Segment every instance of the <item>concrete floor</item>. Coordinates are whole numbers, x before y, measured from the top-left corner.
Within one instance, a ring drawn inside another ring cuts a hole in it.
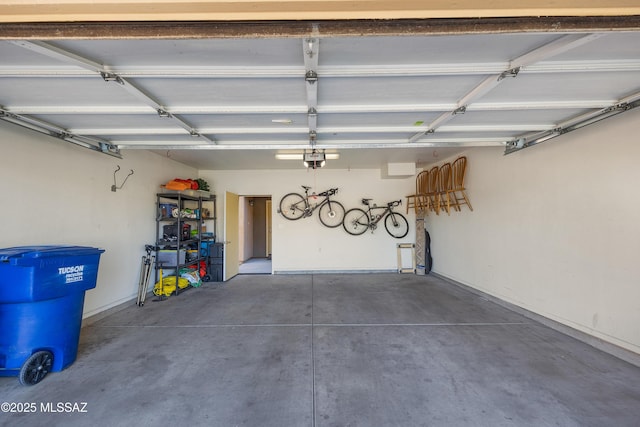
[[[77,361],[65,371],[50,374],[38,386],[20,387],[16,378],[0,378],[0,402],[37,403],[37,413],[0,413],[0,425],[137,426],[189,425],[194,426],[537,426],[639,426],[640,414],[640,369],[437,278],[429,276],[391,274],[297,275],[238,276],[225,284],[210,283],[163,302],[147,302],[143,308],[132,305],[84,328]],[[41,413],[41,402],[86,403],[86,413]]]

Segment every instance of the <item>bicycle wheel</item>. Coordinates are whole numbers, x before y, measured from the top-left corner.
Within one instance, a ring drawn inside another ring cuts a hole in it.
[[[322,224],[330,228],[335,228],[341,225],[343,221],[345,213],[345,209],[342,204],[336,201],[330,201],[325,203],[319,208],[318,213],[319,218]]]
[[[281,214],[287,219],[291,220],[295,220],[299,219],[303,217],[305,213],[306,204],[305,203],[305,198],[301,195],[297,193],[289,193],[282,198],[279,206]]]
[[[397,238],[401,238],[405,237],[408,233],[409,229],[409,225],[407,220],[402,214],[395,212],[390,212],[385,219],[385,227],[387,231],[392,237]]]
[[[353,208],[346,212],[344,216],[343,225],[346,232],[352,235],[360,235],[364,233],[369,227],[370,220],[366,212],[361,209],[357,208]]]

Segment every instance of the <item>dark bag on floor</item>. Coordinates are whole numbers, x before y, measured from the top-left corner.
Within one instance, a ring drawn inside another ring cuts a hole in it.
[[[425,274],[427,274],[431,271],[432,267],[433,261],[431,254],[430,244],[431,242],[430,236],[427,230],[425,228]]]

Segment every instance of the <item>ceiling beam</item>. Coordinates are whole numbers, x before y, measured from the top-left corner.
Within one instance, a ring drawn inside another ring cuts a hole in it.
[[[510,62],[509,69],[513,69],[526,67],[562,53],[586,44],[592,41],[605,36],[605,33],[595,33],[591,34],[578,34],[566,35],[531,51],[515,59]]]
[[[143,103],[146,104],[155,110],[160,117],[169,119],[174,123],[194,137],[201,138],[208,143],[215,143],[215,141],[211,139],[202,132],[198,131],[190,124],[179,116],[172,112],[166,107],[158,102],[153,96],[140,89],[136,86],[132,84],[126,79],[121,79],[116,76],[116,82],[123,86],[126,91]]]
[[[465,76],[498,74],[509,68],[510,64],[499,62],[500,63],[430,64],[381,65],[372,65],[316,66],[318,76],[324,78],[396,77]],[[146,78],[191,79],[258,78],[262,79],[275,78],[299,78],[302,71],[301,67],[259,67],[185,67],[158,66],[146,68],[126,67],[109,67],[110,72],[116,74],[122,78],[132,78],[141,79]],[[640,59],[624,60],[566,61],[548,61],[530,65],[519,72],[523,74],[556,73],[560,74],[565,73],[625,72],[640,71]],[[4,67],[0,64],[0,77],[31,78],[79,78],[84,77],[93,78],[99,70],[79,69],[74,67],[66,68],[26,68]],[[38,45],[33,43],[31,50]]]
[[[540,131],[521,135],[505,143],[505,155],[527,148],[579,129],[638,107],[640,107],[640,92],[636,92],[625,97],[610,106],[595,111],[591,111],[563,121]]]
[[[457,104],[454,110],[442,114],[428,125],[425,129],[415,134],[409,138],[409,142],[413,143],[426,135],[434,132],[439,127],[451,120],[458,114],[463,114],[472,103],[481,98],[508,78],[516,77],[522,68],[533,64],[567,51],[590,42],[605,35],[604,33],[598,33],[596,34],[578,34],[566,35],[550,42],[522,55],[510,61],[508,66],[501,74],[489,76],[460,99]]]
[[[200,130],[205,133],[213,133],[221,135],[303,135],[308,133],[308,128],[304,127],[204,127]],[[442,126],[438,131],[443,133],[452,132],[472,132],[476,133],[491,132],[536,131],[549,128],[554,123],[539,123],[535,124],[502,124],[482,125]],[[120,135],[184,135],[178,128],[152,128],[70,128],[69,132],[76,134],[93,135],[107,135],[111,136]],[[404,133],[413,130],[416,126],[377,126],[328,126],[316,128],[317,135],[338,133],[342,134],[365,133],[377,134],[392,133]]]
[[[602,99],[598,100],[527,101],[517,102],[478,102],[470,105],[466,111],[505,111],[538,110],[591,109],[605,108],[618,101],[614,99]],[[68,114],[81,115],[154,115],[158,113],[146,106],[81,106],[77,105],[61,106],[12,105],[10,110],[17,114],[32,115],[64,115]],[[304,105],[292,106],[262,105],[264,106],[174,106],[170,109],[174,114],[189,115],[262,115],[298,114],[305,114],[309,111]],[[451,111],[456,108],[456,103],[437,104],[425,103],[423,104],[407,104],[387,105],[383,104],[351,105],[326,105],[318,107],[318,113],[329,114],[398,113],[435,112]]]
[[[318,88],[319,84],[318,80],[319,46],[319,40],[313,37],[309,37],[302,40],[302,50],[305,69],[305,81],[307,105],[307,115],[309,142],[312,147],[316,144],[317,131],[318,101]]]
[[[382,139],[377,141],[365,140],[353,140],[337,141],[330,144],[317,143],[317,149],[366,149],[389,148],[425,148],[442,147],[446,148],[467,147],[505,147],[505,140],[496,138],[448,138],[438,138],[428,142],[408,143],[403,139]],[[270,141],[238,141],[233,144],[192,144],[188,143],[162,144],[123,140],[118,143],[119,149],[170,150],[243,150],[308,149],[308,143],[303,140],[287,144]]]
[[[40,41],[13,40],[8,42],[25,49],[26,49],[59,61],[64,63],[73,65],[80,68],[91,72],[91,75],[99,74],[102,72],[111,72],[104,65],[91,60],[71,52],[62,49],[50,44]]]
[[[84,57],[45,42],[37,41],[32,41],[18,40],[10,42],[18,46],[81,68],[95,73],[102,77],[105,82],[115,82],[130,94],[143,103],[154,109],[160,117],[166,117],[185,130],[192,136],[201,138],[208,143],[215,143],[212,139],[200,133],[188,123],[181,118],[173,114],[164,106],[154,99],[154,97],[142,90],[132,83],[113,72],[109,67]]]
[[[0,120],[20,126],[27,129],[60,139],[78,146],[115,157],[121,158],[120,149],[110,141],[90,136],[75,134],[71,131],[53,123],[35,118],[17,114],[5,108],[0,108]]]

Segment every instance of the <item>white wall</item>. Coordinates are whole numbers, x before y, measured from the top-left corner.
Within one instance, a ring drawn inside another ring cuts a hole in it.
[[[218,196],[218,234],[224,237],[224,193],[228,191],[241,195],[271,195],[273,202],[273,249],[272,264],[274,272],[319,271],[358,271],[397,270],[396,243],[415,243],[415,217],[412,211],[408,216],[410,231],[404,239],[394,239],[386,233],[383,223],[373,234],[368,232],[360,236],[351,236],[341,228],[332,229],[322,226],[315,212],[313,217],[292,221],[283,218],[277,211],[281,197],[290,192],[303,192],[301,185],[313,186],[313,191],[320,192],[333,187],[340,188],[334,199],[344,204],[345,209],[362,206],[360,202],[363,197],[372,198],[380,205],[388,201],[402,199],[403,203],[398,209],[404,214],[405,208],[405,196],[412,193],[415,187],[415,179],[381,179],[380,170],[336,170],[328,169],[308,170],[302,168],[293,170],[219,171],[200,171],[200,176],[208,181]]]
[[[145,244],[152,244],[155,239],[155,196],[161,184],[175,177],[196,177],[197,171],[161,156],[145,151],[126,151],[122,160],[95,152],[0,121],[0,173],[2,209],[0,209],[0,248],[16,246],[51,244],[56,245],[67,244],[100,247],[107,251],[101,256],[97,288],[86,292],[85,317],[99,312],[135,297],[137,292],[140,263]],[[119,185],[132,168],[134,172],[122,189],[112,193],[113,174],[118,164],[122,170],[116,175]]]
[[[632,351],[640,353],[640,201],[638,195],[640,147],[640,111],[630,111],[619,116],[508,156],[502,156],[502,149],[473,149],[466,152],[468,163],[467,188],[474,210],[450,215],[428,216],[425,224],[431,236],[435,272]]]

